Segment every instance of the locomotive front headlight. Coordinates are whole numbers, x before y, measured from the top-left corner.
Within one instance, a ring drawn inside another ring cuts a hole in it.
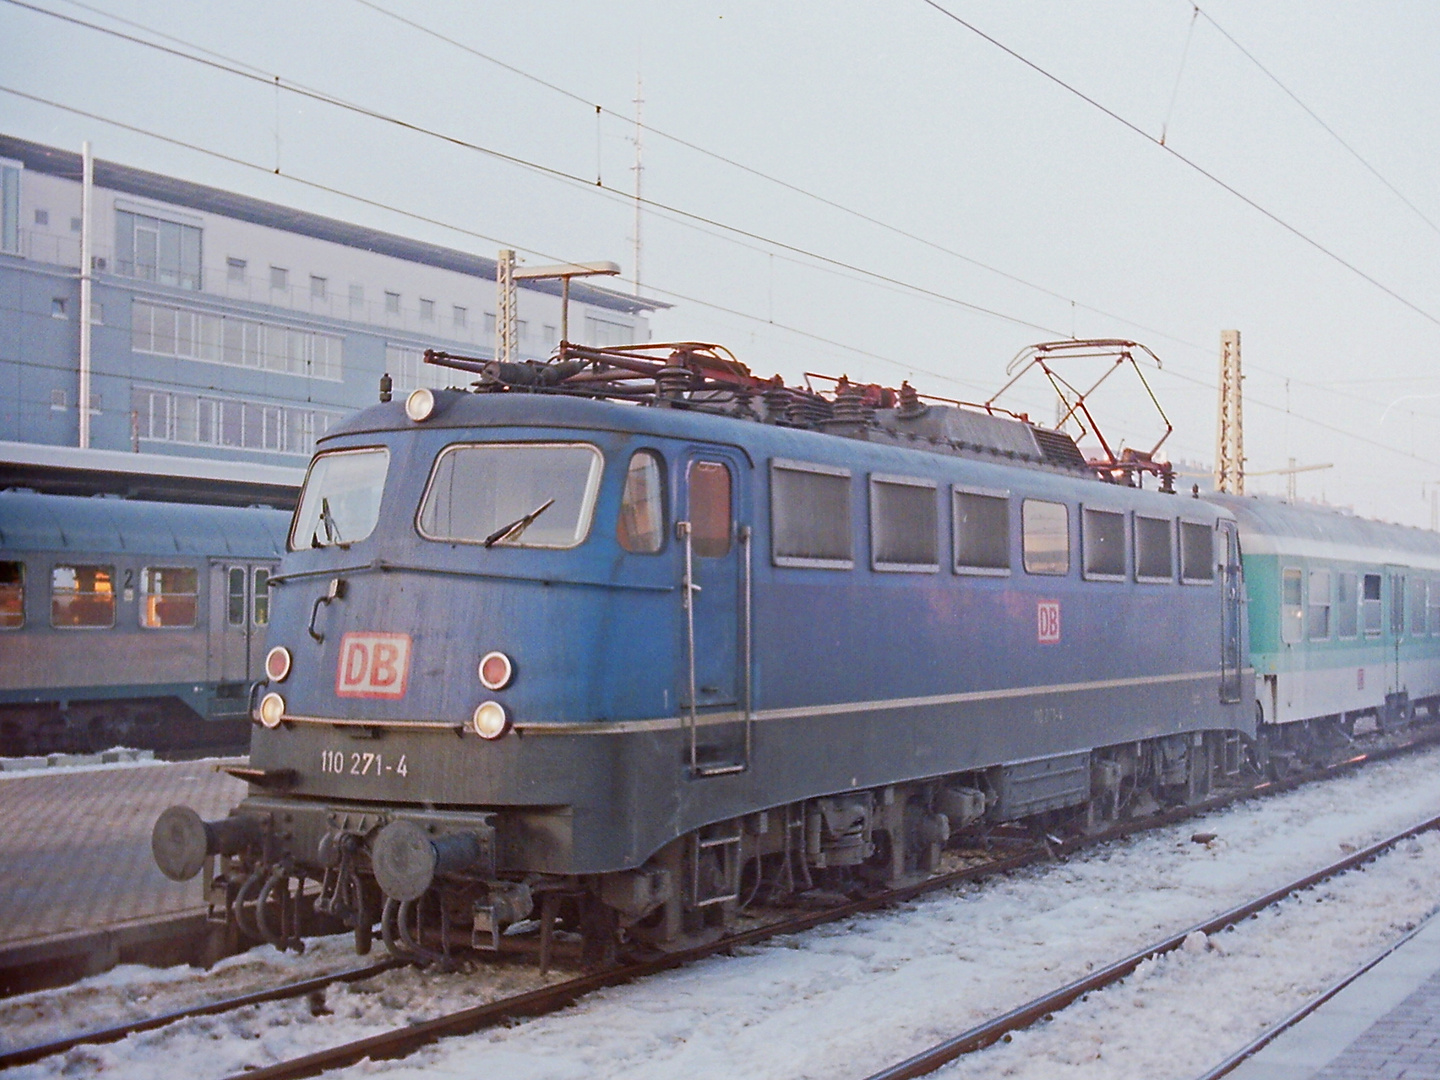
[[[406,401],[405,408],[408,417],[413,421],[418,423],[427,419],[434,413],[436,402],[433,392],[427,388],[420,388],[411,392]]]
[[[480,659],[478,670],[479,679],[486,688],[495,691],[503,689],[511,683],[514,675],[514,665],[507,655],[499,651],[491,651]]]
[[[266,727],[273,729],[280,724],[286,710],[286,704],[284,699],[279,693],[269,692],[262,698],[259,709],[261,723]]]
[[[288,649],[282,646],[275,646],[267,653],[265,661],[265,669],[268,679],[273,682],[282,682],[290,672],[292,664],[292,657]]]
[[[509,715],[500,703],[493,701],[486,701],[476,708],[472,718],[472,727],[476,734],[488,740],[498,739],[508,731],[511,725]]]

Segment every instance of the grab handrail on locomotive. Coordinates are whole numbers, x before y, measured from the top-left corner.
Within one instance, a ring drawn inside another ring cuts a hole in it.
[[[430,351],[425,359],[473,376],[469,389],[418,389],[355,414],[319,440],[274,582],[265,684],[258,689],[246,798],[220,822],[175,806],[156,823],[152,848],[163,872],[181,881],[206,869],[214,900],[239,932],[298,947],[302,903],[351,925],[363,952],[377,923],[392,952],[428,962],[460,949],[525,949],[535,932],[543,964],[562,930],[580,934],[592,963],[626,950],[675,949],[722,933],[748,905],[815,890],[859,891],[933,872],[947,844],[985,845],[1014,824],[1076,830],[1198,799],[1256,769],[1278,771],[1389,731],[1440,704],[1440,535],[1264,499],[1174,494],[1173,473],[1154,451],[1084,457],[1071,437],[989,403],[975,406],[839,379],[829,393],[757,378],[721,346],[684,343],[597,348],[565,344],[551,362],[506,364]],[[1117,366],[1149,351],[1129,341],[1038,345],[1018,362],[1106,350]]]

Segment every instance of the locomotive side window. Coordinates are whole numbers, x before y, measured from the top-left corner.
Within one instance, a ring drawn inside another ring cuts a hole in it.
[[[956,488],[953,492],[954,550],[954,568],[957,573],[1002,575],[1010,572],[1009,493],[987,493]]]
[[[850,570],[853,566],[853,547],[851,524],[851,482],[849,469],[775,460],[771,469],[771,517],[772,559],[775,565]]]
[[[1364,574],[1361,606],[1363,631],[1368,636],[1378,636],[1382,629],[1381,588],[1381,574]]]
[[[52,568],[51,621],[56,628],[109,628],[115,625],[114,567],[106,565],[57,565]]]
[[[632,455],[627,471],[617,526],[617,539],[624,550],[636,553],[654,553],[662,549],[665,533],[665,506],[664,475],[657,453],[647,450],[641,450]]]
[[[1022,504],[1022,539],[1024,568],[1028,573],[1037,574],[1064,575],[1069,571],[1069,524],[1068,507],[1064,504],[1026,498]]]
[[[456,444],[444,449],[438,457],[418,516],[418,530],[426,539],[494,546],[571,549],[581,543],[588,534],[603,458],[595,447],[585,443]]]
[[[1440,578],[1431,578],[1428,597],[1428,605],[1429,615],[1428,619],[1429,631],[1431,635],[1440,634]]]
[[[0,630],[10,630],[19,629],[24,626],[24,564],[18,561],[0,561]]]
[[[708,461],[693,461],[688,468],[688,498],[693,552],[696,556],[717,558],[729,553],[731,542],[731,476],[729,468],[724,463]]]
[[[1308,610],[1309,636],[1311,640],[1328,640],[1331,632],[1331,575],[1329,570],[1310,570],[1308,584]]]
[[[870,519],[873,569],[885,571],[939,572],[937,489],[935,482],[902,477],[872,476],[870,483]]]
[[[1427,618],[1429,583],[1425,577],[1413,573],[1409,578],[1410,631],[1412,636],[1424,636],[1427,632]]]
[[[1122,513],[1088,509],[1082,511],[1082,547],[1084,575],[1088,578],[1106,580],[1122,580],[1125,573],[1125,540],[1124,517]]]
[[[1173,582],[1173,527],[1170,520],[1135,515],[1135,572],[1137,580],[1145,582]]]
[[[1302,570],[1298,568],[1284,568],[1282,572],[1281,603],[1281,633],[1282,641],[1288,644],[1298,643],[1303,637],[1303,577]]]
[[[252,597],[252,621],[255,626],[264,626],[268,624],[269,593],[270,581],[270,570],[266,568],[256,568],[253,575],[254,587]]]
[[[144,567],[141,572],[140,625],[147,628],[182,627],[194,627],[197,623],[198,601],[198,572],[195,568],[173,567]]]
[[[1336,590],[1335,617],[1337,636],[1343,639],[1354,638],[1358,635],[1358,620],[1357,575],[1353,572],[1341,571],[1336,576]]]
[[[1181,580],[1190,584],[1208,584],[1214,581],[1215,562],[1214,551],[1214,531],[1209,524],[1180,521],[1179,525],[1181,565]]]
[[[290,550],[354,543],[369,536],[378,521],[381,496],[388,468],[389,450],[383,447],[337,451],[319,455],[312,464],[303,489],[289,540]]]

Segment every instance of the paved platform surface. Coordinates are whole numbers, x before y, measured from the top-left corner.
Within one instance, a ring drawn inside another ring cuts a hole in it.
[[[1440,1080],[1440,917],[1432,917],[1409,941],[1294,1027],[1228,1075],[1237,1080]]]
[[[221,817],[243,797],[247,785],[217,770],[214,760],[137,766],[53,774],[46,771],[0,775],[0,947],[9,947],[73,932],[98,929],[130,921],[202,908],[201,878],[178,884],[163,877],[150,855],[150,834],[156,816],[168,806],[184,802],[205,818]]]

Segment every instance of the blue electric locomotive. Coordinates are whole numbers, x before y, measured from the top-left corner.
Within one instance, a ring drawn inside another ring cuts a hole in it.
[[[505,925],[539,913],[543,935],[567,918],[603,949],[622,939],[670,947],[722,927],[747,897],[862,879],[891,882],[933,867],[952,830],[1059,812],[1111,818],[1143,804],[1198,798],[1240,762],[1256,724],[1236,528],[1230,511],[1196,499],[1100,481],[1067,436],[1023,421],[844,383],[833,399],[760,381],[709,346],[569,351],[552,365],[473,364],[477,391],[425,391],[361,412],[325,434],[308,475],[275,587],[265,692],[257,711],[246,800],[222,823],[175,807],[156,824],[154,852],[165,873],[184,879],[220,853],[231,907],[273,939],[277,920],[256,897],[290,894],[293,878],[321,880],[320,908],[351,918],[364,941],[376,917],[396,949],[420,956],[458,940],[497,948]]]

